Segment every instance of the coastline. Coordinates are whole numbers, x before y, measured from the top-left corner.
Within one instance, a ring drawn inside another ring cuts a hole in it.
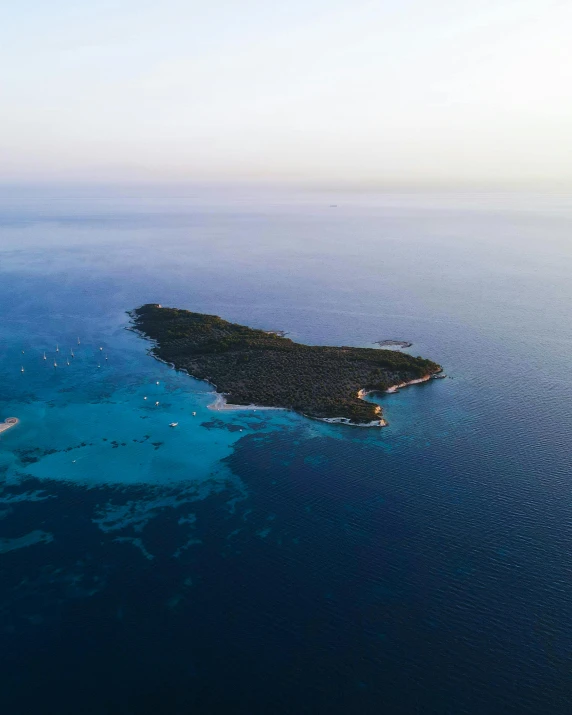
[[[317,417],[301,413],[305,417],[332,424],[342,424],[348,426],[367,428],[372,427],[385,427],[390,424],[383,418],[378,419],[365,423],[360,423],[352,422],[349,418],[341,417]],[[258,409],[282,410],[288,408],[250,405],[248,406],[227,404],[223,394],[218,393],[214,403],[208,406],[211,409],[233,410]],[[426,382],[433,378],[433,374],[429,374],[420,378],[394,385],[387,389],[385,392],[391,394],[397,392],[401,388]],[[370,394],[378,392],[377,390],[366,390],[363,388],[358,391],[357,395],[359,399],[364,399]],[[381,406],[376,406],[376,413],[381,413]]]
[[[367,390],[363,388],[358,391],[357,396],[360,399],[365,399],[368,395],[377,393],[380,394],[391,394],[396,392],[400,389],[407,386],[427,382],[433,378],[433,374],[429,374],[420,378],[409,381],[396,384],[391,386],[382,393],[378,390]]]
[[[375,426],[384,427],[389,424],[386,420],[382,418],[378,421],[376,420],[369,423],[356,424],[351,422],[346,418],[324,418],[324,421],[339,423],[365,427]],[[428,374],[420,378],[400,383],[392,386],[385,390],[386,394],[391,394],[396,392],[401,388],[426,382],[432,379],[433,374]],[[358,398],[363,400],[370,394],[380,393],[378,390],[367,390],[363,388],[358,391],[357,396]],[[381,413],[381,408],[379,405],[375,411]]]
[[[18,418],[13,417],[9,417],[4,420],[5,421],[0,423],[0,434],[18,425],[20,421]]]
[[[318,417],[314,417],[304,414],[304,416],[331,424],[341,424],[349,426],[362,427],[384,427],[388,426],[388,422],[380,416],[380,418],[369,422],[359,423],[351,421],[349,418],[341,417],[322,418]],[[360,389],[357,394],[358,399],[363,399],[370,392],[376,392],[374,391],[367,391],[363,389]],[[375,407],[375,413],[381,415],[382,410],[379,405]]]
[[[227,403],[226,398],[224,393],[219,393],[215,384],[204,378],[199,378],[191,374],[188,370],[181,368],[177,368],[175,364],[167,361],[158,356],[153,352],[154,348],[150,347],[147,352],[149,355],[159,362],[168,366],[172,369],[178,371],[183,372],[194,379],[204,382],[213,387],[215,392],[215,400],[206,407],[214,411],[256,410],[284,410],[289,409],[282,407],[266,406],[262,406],[254,404],[246,405],[239,405]],[[155,342],[135,326],[127,326],[125,329],[135,333],[144,339],[155,345]]]
[[[246,405],[240,405],[227,403],[225,395],[222,393],[215,392],[215,400],[207,406],[207,408],[215,411],[230,411],[253,410],[285,410],[288,408],[269,406],[262,406],[254,404]]]
[[[304,414],[305,417],[332,424],[340,424],[349,426],[365,428],[374,427],[383,427],[388,426],[388,422],[384,418],[365,423],[359,423],[353,422],[348,418],[341,417],[329,418],[314,417],[309,415]]]
[[[401,388],[416,384],[424,383],[432,379],[432,374],[429,374],[424,377],[405,382],[389,387],[385,392],[390,394],[396,392]]]

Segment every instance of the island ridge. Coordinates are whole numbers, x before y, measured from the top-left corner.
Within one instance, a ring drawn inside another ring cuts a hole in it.
[[[381,407],[361,399],[369,392],[384,392],[393,387],[429,379],[441,371],[441,367],[432,361],[393,350],[349,347],[311,346],[297,343],[279,333],[255,329],[226,321],[217,316],[164,307],[157,304],[146,304],[130,312],[135,330],[155,342],[150,351],[152,355],[197,378],[209,381],[234,404],[287,408],[310,417],[338,421],[356,425],[381,425]]]

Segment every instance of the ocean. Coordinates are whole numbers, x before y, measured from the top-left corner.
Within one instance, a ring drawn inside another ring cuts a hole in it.
[[[0,198],[0,421],[15,415],[21,423],[0,435],[0,709],[3,715],[152,713],[323,714],[335,713],[453,715],[572,712],[572,369],[572,200],[565,194],[486,192],[311,192],[197,189],[180,196],[20,197]],[[447,377],[376,398],[390,426],[379,430],[328,425],[285,411],[213,412],[214,389],[149,357],[149,343],[129,330],[128,310],[148,301],[189,309],[258,328],[285,331],[294,340],[310,344],[371,346],[383,339],[410,341],[409,351],[442,364]]]

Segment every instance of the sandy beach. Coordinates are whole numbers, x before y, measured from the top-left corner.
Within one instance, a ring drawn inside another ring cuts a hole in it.
[[[216,393],[215,401],[208,406],[208,409],[219,411],[225,411],[246,410],[250,411],[257,410],[283,410],[287,408],[268,406],[261,406],[253,404],[249,405],[236,405],[227,403],[224,394]]]
[[[19,422],[18,418],[12,417],[8,418],[4,421],[5,422],[0,423],[0,433],[4,432],[17,425]]]

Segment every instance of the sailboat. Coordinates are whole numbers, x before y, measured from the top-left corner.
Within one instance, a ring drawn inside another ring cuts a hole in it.
[[[46,360],[47,360],[46,354],[44,350],[43,359]]]
[[[22,374],[24,372],[24,368],[22,365],[21,370]]]
[[[69,367],[70,363],[69,358],[67,358],[67,364]]]
[[[57,363],[54,359],[54,368],[57,368]]]
[[[80,345],[80,339],[78,336],[77,340],[77,344]]]
[[[73,350],[72,348],[71,352],[71,356],[72,358],[75,357]]]
[[[56,352],[59,352],[59,346],[57,343],[56,348]]]

